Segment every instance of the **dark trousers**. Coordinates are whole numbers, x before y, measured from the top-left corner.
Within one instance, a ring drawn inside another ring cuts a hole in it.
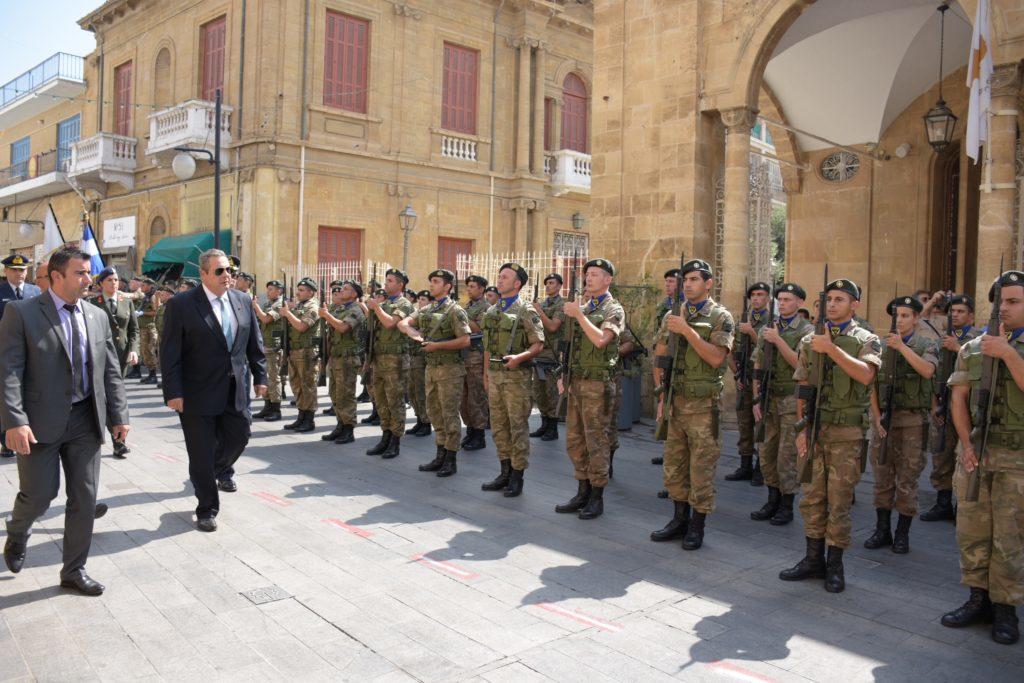
[[[233,406],[227,406],[221,415],[197,415],[184,412],[179,415],[189,460],[189,473],[198,501],[196,512],[198,518],[216,516],[219,510],[219,496],[216,481],[230,478],[234,473],[233,465],[244,451],[251,434],[249,415],[235,410]],[[233,389],[229,395],[234,396]]]
[[[29,455],[18,454],[19,491],[6,526],[9,537],[16,541],[27,542],[33,523],[47,511],[52,500],[58,495],[60,483],[60,470],[63,465],[67,499],[64,530],[62,579],[70,579],[83,570],[89,554],[93,528],[100,459],[101,436],[96,427],[92,397],[72,406],[65,433],[58,442],[33,444]]]

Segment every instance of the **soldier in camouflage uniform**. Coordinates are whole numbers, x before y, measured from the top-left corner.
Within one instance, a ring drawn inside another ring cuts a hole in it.
[[[613,375],[613,391],[608,428],[609,452],[609,478],[613,478],[614,456],[619,447],[618,426],[618,420],[622,399],[622,390],[623,376],[637,376],[640,371],[640,361],[638,355],[638,341],[627,324],[619,337],[618,354]]]
[[[364,331],[366,318],[357,300],[364,294],[358,282],[350,281],[333,281],[331,285],[332,306],[321,305],[319,316],[329,328],[327,344],[328,356],[328,367],[331,381],[330,396],[337,421],[336,428],[320,438],[326,441],[333,441],[338,444],[353,443],[356,418],[356,384],[362,365]]]
[[[528,465],[530,447],[528,431],[528,420],[532,405],[531,387],[532,359],[543,350],[544,335],[539,316],[530,305],[520,301],[520,291],[529,279],[525,269],[514,263],[506,263],[500,267],[497,279],[500,296],[499,303],[490,307],[483,318],[484,344],[488,359],[484,377],[490,403],[491,426],[501,472],[494,480],[482,484],[481,488],[486,491],[502,490],[505,497],[515,497],[522,493],[524,472]]]
[[[142,364],[148,368],[149,374],[139,383],[148,384],[157,384],[158,355],[159,341],[155,326],[155,318],[156,312],[152,299],[154,291],[155,283],[151,278],[143,278],[141,291],[145,294],[143,298],[137,301],[137,311]]]
[[[813,453],[807,454],[807,431],[801,427],[797,436],[798,458],[812,457],[812,481],[803,485],[800,509],[804,522],[807,549],[805,557],[792,568],[780,572],[780,579],[790,581],[824,577],[826,591],[837,593],[845,589],[843,551],[850,546],[851,527],[850,512],[855,487],[859,480],[870,396],[876,373],[881,364],[880,341],[876,335],[859,326],[853,317],[861,297],[860,288],[849,279],[838,279],[826,284],[825,334],[809,333],[800,343],[798,365],[793,377],[798,381],[797,406],[798,426],[805,422],[804,413],[817,379],[812,375],[817,354],[824,354],[822,367],[825,374],[817,401],[820,428]]]
[[[489,306],[494,305],[498,302],[500,296],[496,287],[492,285],[485,288],[484,293],[484,298]]]
[[[296,420],[283,428],[299,433],[313,431],[315,427],[314,418],[317,405],[317,378],[319,370],[319,344],[320,326],[318,314],[317,283],[311,278],[306,277],[299,280],[295,289],[296,299],[279,308],[281,317],[288,324],[289,344],[289,377],[299,414]]]
[[[768,308],[771,296],[771,285],[765,282],[757,282],[747,287],[746,296],[748,303],[748,319],[738,322],[735,347],[729,361],[736,383],[736,389],[741,399],[736,412],[739,432],[738,451],[740,458],[740,465],[736,470],[724,477],[728,481],[750,480],[752,485],[760,485],[764,481],[759,465],[755,465],[754,423],[752,379],[753,371],[753,362],[752,353],[758,341],[758,335],[767,323],[769,316]],[[744,340],[747,344],[746,368],[741,367]]]
[[[960,444],[959,456],[953,483],[957,496],[956,535],[960,554],[961,582],[970,588],[970,597],[964,605],[942,617],[941,623],[950,628],[992,621],[991,636],[996,643],[1013,644],[1020,638],[1016,607],[1024,604],[1024,462],[1024,271],[1008,271],[1000,275],[1001,297],[997,303],[1000,327],[964,344],[949,382],[951,390],[951,413]],[[985,426],[977,423],[976,408],[984,357],[997,359],[993,398],[988,418],[986,446],[983,454],[977,453],[971,439],[971,429]],[[978,467],[979,491],[976,502],[967,501],[968,482]],[[994,301],[994,288],[989,290],[989,300]]]
[[[545,299],[533,302],[533,308],[538,314],[544,329],[544,348],[535,360],[533,387],[533,398],[541,416],[541,424],[538,429],[530,433],[529,437],[539,437],[543,441],[553,441],[558,439],[558,396],[557,375],[559,347],[565,337],[562,329],[565,319],[563,308],[565,301],[559,294],[564,280],[558,273],[551,273],[544,278]]]
[[[408,344],[410,361],[407,391],[410,403],[413,408],[416,418],[416,425],[406,430],[406,435],[423,436],[431,435],[432,430],[431,423],[427,410],[425,386],[425,377],[426,359],[420,345],[410,339]],[[423,290],[418,293],[416,306],[417,310],[430,306],[433,300],[428,290]]]
[[[756,420],[764,421],[764,442],[760,449],[761,467],[768,490],[768,501],[758,510],[750,513],[751,519],[759,521],[767,520],[777,527],[793,521],[793,502],[799,486],[796,464],[796,451],[794,425],[796,421],[796,405],[794,371],[798,362],[797,345],[813,328],[809,321],[797,313],[806,297],[805,289],[794,283],[783,283],[775,293],[779,313],[775,325],[762,327],[754,354],[754,397],[760,396],[764,380],[769,377],[767,414],[762,415],[759,403],[752,406]],[[772,367],[766,367],[765,355],[768,348],[772,349]]]
[[[408,283],[408,275],[403,271],[393,268],[387,271],[384,284],[385,299],[371,298],[368,304],[370,325],[372,325],[373,343],[371,362],[373,400],[379,414],[382,431],[381,440],[365,453],[369,455],[380,455],[388,459],[400,455],[400,441],[405,429],[405,396],[409,363],[407,340],[398,326],[400,322],[414,312],[414,307],[404,295],[404,289]]]
[[[950,418],[943,423],[937,406],[933,426],[934,430],[945,430],[944,448],[933,453],[933,462],[930,480],[937,493],[935,504],[928,510],[921,514],[919,518],[923,521],[955,520],[955,511],[952,501],[953,475],[955,467],[957,439],[953,422]],[[964,344],[982,334],[982,329],[974,326],[974,300],[966,294],[955,294],[950,299],[949,304],[952,321],[952,331],[941,338],[940,353],[953,354],[954,359]],[[948,377],[937,376],[932,384],[937,387],[946,382]],[[940,362],[940,368],[946,367],[948,372],[952,371],[952,363],[946,365]]]
[[[655,331],[659,330],[664,316],[671,312],[678,287],[677,277],[679,274],[679,268],[674,268],[665,272],[663,278],[663,292],[665,297],[658,305],[656,310]],[[663,465],[664,460],[662,456],[655,456],[651,458],[651,464],[658,465]],[[661,490],[658,495],[659,498],[667,498],[669,493],[665,490]],[[652,364],[652,371],[656,371]],[[652,342],[656,345],[657,339]]]
[[[893,407],[886,404],[890,384],[885,372],[879,373],[871,399],[874,433],[872,448],[872,467],[874,478],[874,502],[877,518],[875,532],[863,543],[867,549],[877,549],[888,545],[895,554],[909,553],[909,529],[917,510],[918,480],[926,462],[925,452],[928,426],[928,416],[933,397],[932,379],[938,366],[937,346],[933,340],[916,331],[922,305],[919,299],[910,295],[896,298],[888,304],[887,312],[896,319],[896,333],[888,333],[883,344],[883,355],[887,349],[895,350]],[[892,411],[888,433],[882,423],[883,411]],[[891,529],[891,515],[894,508],[899,516],[894,536]],[[881,463],[883,437],[888,442],[886,463]]]
[[[583,265],[584,294],[588,302],[582,305],[575,301],[564,302],[563,311],[567,321],[571,320],[571,354],[566,368],[562,368],[558,380],[560,393],[565,391],[567,400],[566,447],[578,485],[578,492],[569,501],[554,508],[559,513],[577,513],[580,519],[594,519],[603,514],[603,490],[607,484],[610,461],[608,430],[613,399],[615,366],[618,359],[618,345],[626,323],[625,310],[608,292],[616,269],[608,259],[594,258]]]
[[[463,356],[466,370],[465,383],[460,411],[462,419],[467,427],[466,435],[461,444],[462,448],[468,451],[483,449],[486,445],[484,432],[489,422],[488,397],[483,385],[484,364],[483,332],[481,325],[483,317],[490,306],[484,298],[484,290],[488,285],[488,281],[480,275],[470,275],[465,279],[466,289],[469,299],[465,309],[471,331],[470,346]]]
[[[430,293],[436,300],[432,306],[417,311],[399,323],[399,330],[421,345],[426,357],[425,385],[428,410],[436,436],[437,454],[431,462],[419,466],[420,471],[435,472],[438,477],[453,476],[457,471],[457,453],[460,446],[461,425],[459,409],[462,399],[466,369],[462,363],[460,351],[470,346],[470,329],[466,312],[451,295],[456,275],[447,269],[437,269],[429,275]]]
[[[714,476],[720,452],[719,433],[719,405],[728,355],[734,341],[735,323],[727,309],[710,298],[713,281],[713,272],[709,262],[695,258],[682,266],[683,292],[686,302],[678,317],[670,313],[663,318],[656,345],[656,356],[667,357],[672,333],[679,335],[672,370],[672,405],[665,405],[665,397],[660,398],[659,415],[668,410],[668,433],[663,452],[664,485],[674,505],[674,516],[663,528],[651,533],[651,540],[659,542],[682,538],[682,549],[693,550],[702,547],[706,518],[714,509],[716,496]],[[664,363],[659,363],[656,379],[661,384]]]
[[[272,280],[266,283],[267,302],[265,311],[256,298],[253,298],[253,309],[259,321],[264,344],[267,365],[268,383],[263,410],[252,416],[269,422],[281,419],[281,367],[284,359],[283,341],[287,331],[280,311],[284,303],[283,295],[284,285],[279,280]]]

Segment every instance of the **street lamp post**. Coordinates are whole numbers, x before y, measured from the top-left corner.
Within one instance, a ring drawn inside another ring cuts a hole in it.
[[[408,251],[411,234],[415,227],[417,219],[417,215],[409,203],[399,214],[401,227],[404,233],[402,270],[407,272]]]
[[[193,154],[205,155],[210,162],[214,164],[214,196],[213,207],[214,213],[213,232],[215,249],[220,249],[220,231],[221,213],[220,209],[221,193],[221,111],[222,97],[221,90],[217,88],[215,97],[214,138],[214,150],[212,154],[208,149],[184,147],[174,147],[175,151],[180,152],[172,161],[172,169],[178,179],[184,181],[192,177],[195,171],[195,163]]]

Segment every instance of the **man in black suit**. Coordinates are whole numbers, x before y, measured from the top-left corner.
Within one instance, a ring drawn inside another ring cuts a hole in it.
[[[196,512],[198,529],[215,532],[219,501],[218,490],[232,492],[236,490],[233,466],[249,441],[251,418],[249,388],[251,379],[258,397],[266,392],[267,375],[262,336],[248,296],[230,287],[237,272],[223,251],[211,248],[200,256],[201,287],[176,295],[164,304],[164,331],[160,338],[159,356],[163,378],[163,395],[168,406],[179,413],[189,459],[189,473],[198,501]]]
[[[87,575],[84,569],[91,543],[104,426],[109,424],[113,438],[123,441],[129,429],[127,403],[117,351],[107,317],[81,299],[90,286],[90,256],[76,248],[64,248],[51,255],[48,267],[51,285],[47,292],[33,299],[8,302],[0,327],[0,416],[7,428],[6,442],[18,455],[19,491],[7,523],[7,539],[4,549],[5,564],[15,574],[22,569],[32,525],[47,509],[59,490],[61,466],[65,471],[67,496],[61,577],[61,585],[87,595],[100,595],[105,588]]]

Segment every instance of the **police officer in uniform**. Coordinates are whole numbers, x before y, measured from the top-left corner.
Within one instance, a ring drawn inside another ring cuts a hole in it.
[[[825,373],[817,402],[820,427],[814,453],[807,454],[807,430],[801,428],[796,437],[799,458],[812,457],[812,481],[803,485],[800,510],[804,523],[807,548],[805,557],[793,567],[780,572],[780,580],[795,581],[811,578],[824,578],[826,591],[837,593],[845,589],[843,552],[851,543],[850,509],[855,487],[859,480],[870,396],[877,371],[881,366],[880,341],[876,335],[861,327],[853,317],[862,296],[860,288],[850,279],[838,279],[826,284],[826,328],[824,334],[809,333],[800,343],[798,365],[794,377],[798,383],[797,419],[799,425],[804,422],[804,411],[808,409],[809,390],[813,391],[817,378],[812,376],[817,355],[822,354],[822,368]]]
[[[500,296],[499,303],[490,307],[483,318],[484,346],[488,359],[484,377],[490,404],[491,426],[500,466],[500,473],[494,480],[481,484],[484,491],[502,491],[505,497],[519,496],[523,489],[523,476],[528,464],[530,447],[527,421],[532,408],[531,378],[533,358],[542,351],[544,336],[539,316],[530,305],[520,300],[520,291],[528,280],[528,272],[517,263],[507,263],[500,266],[497,280]]]
[[[319,370],[319,341],[320,329],[318,312],[317,283],[311,278],[305,277],[299,280],[295,289],[296,299],[278,309],[282,318],[289,326],[289,377],[299,414],[296,420],[283,428],[297,432],[312,432],[315,428],[314,418],[317,405],[317,378]]]
[[[266,282],[267,301],[265,310],[260,304],[257,297],[253,297],[253,308],[259,322],[265,350],[268,378],[267,389],[263,409],[252,416],[268,422],[276,421],[281,419],[282,388],[281,383],[281,367],[284,361],[284,336],[288,331],[280,309],[284,306],[284,285],[276,279]]]
[[[594,519],[603,514],[603,491],[608,481],[610,462],[610,448],[608,430],[613,400],[615,367],[618,359],[618,345],[626,323],[626,316],[622,305],[608,292],[616,270],[612,262],[602,258],[593,258],[583,265],[585,305],[571,300],[564,303],[563,311],[567,321],[571,319],[572,349],[567,368],[563,368],[558,379],[559,389],[567,394],[566,447],[578,485],[578,491],[569,501],[554,508],[558,513],[577,513],[580,519]]]
[[[425,376],[426,360],[420,344],[408,339],[409,357],[409,371],[407,389],[407,393],[416,418],[416,423],[410,428],[406,430],[406,435],[421,436],[429,436],[432,432],[431,422],[427,411],[425,385]],[[421,290],[417,296],[416,311],[431,305],[433,298],[428,290]]]
[[[2,260],[6,280],[0,284],[0,318],[2,318],[5,306],[8,301],[28,299],[40,295],[42,290],[37,286],[26,281],[29,262],[27,258],[19,254],[11,254]],[[0,441],[2,445],[0,456],[7,458],[12,458],[16,455],[14,451],[7,448],[4,433],[0,430]]]
[[[753,485],[763,482],[759,467],[754,465],[755,457],[752,378],[753,374],[753,363],[752,352],[758,341],[758,335],[768,322],[772,286],[765,282],[756,282],[748,287],[745,294],[748,301],[748,319],[738,322],[734,351],[728,363],[733,371],[741,401],[736,412],[739,432],[738,450],[740,457],[740,465],[735,471],[725,476],[726,481],[736,481],[749,480]],[[744,340],[750,352],[744,360],[742,352]],[[746,362],[745,369],[739,364]]]
[[[402,270],[392,268],[386,271],[383,301],[376,297],[368,301],[368,316],[373,327],[373,357],[369,359],[372,371],[372,394],[382,430],[381,439],[375,446],[366,451],[366,455],[380,455],[389,459],[400,455],[400,441],[405,429],[405,396],[409,363],[407,341],[398,326],[400,321],[412,314],[415,308],[403,294],[409,280],[408,275]]]
[[[419,466],[420,471],[435,472],[438,477],[453,476],[457,471],[457,453],[460,446],[461,423],[459,413],[463,392],[466,367],[462,364],[460,350],[469,347],[471,332],[466,311],[450,296],[456,275],[447,269],[438,269],[429,274],[430,292],[435,299],[434,305],[417,311],[397,324],[400,330],[421,345],[426,357],[425,386],[428,410],[435,433],[436,457],[430,462]]]
[[[707,515],[713,511],[716,497],[714,476],[720,452],[719,431],[719,403],[728,356],[734,340],[734,320],[727,309],[710,298],[714,274],[709,263],[702,259],[692,259],[682,266],[684,306],[677,317],[669,313],[663,318],[655,350],[656,356],[667,357],[672,333],[679,335],[672,367],[672,404],[665,406],[665,397],[661,396],[659,416],[668,411],[668,433],[663,452],[664,485],[674,505],[673,517],[663,528],[651,533],[651,541],[662,542],[682,538],[682,549],[695,550],[702,546]],[[658,366],[656,374],[660,386],[666,368]]]
[[[463,358],[466,370],[465,384],[460,412],[468,432],[460,445],[468,451],[483,449],[486,445],[484,432],[489,422],[488,409],[488,396],[483,385],[484,363],[483,333],[481,325],[483,317],[490,306],[484,297],[484,291],[488,284],[487,278],[477,275],[470,275],[465,279],[466,289],[469,299],[465,309],[471,330],[470,345]]]
[[[533,391],[533,397],[541,416],[541,423],[538,429],[530,433],[530,437],[539,437],[543,441],[553,441],[558,439],[558,401],[557,370],[559,363],[558,352],[564,337],[562,326],[565,320],[564,309],[565,299],[559,294],[564,282],[562,276],[557,273],[549,273],[543,281],[545,296],[543,300],[533,302],[533,308],[538,314],[544,329],[544,348],[535,360]]]
[[[364,331],[366,318],[357,300],[363,295],[362,287],[353,281],[333,281],[331,285],[332,306],[321,305],[319,315],[329,328],[327,347],[328,351],[328,367],[331,381],[330,396],[337,421],[336,428],[320,438],[326,441],[333,441],[339,445],[354,442],[354,430],[356,419],[356,384],[362,365]]]

